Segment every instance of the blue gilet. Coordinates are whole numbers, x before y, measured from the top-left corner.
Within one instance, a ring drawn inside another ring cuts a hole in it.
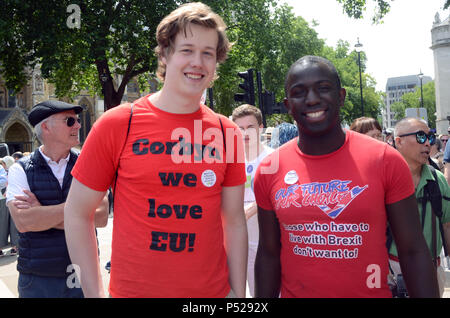
[[[52,228],[44,231],[19,233],[19,254],[17,266],[17,270],[21,273],[31,274],[49,277],[65,277],[72,271],[67,272],[68,267],[71,263],[67,247],[64,230],[61,230]],[[45,160],[38,149],[30,155],[18,161],[24,169],[31,192],[37,197],[42,206],[55,205],[65,202],[68,194],[72,179],[71,171],[78,157],[75,152],[71,151],[69,160],[65,171],[62,188]]]

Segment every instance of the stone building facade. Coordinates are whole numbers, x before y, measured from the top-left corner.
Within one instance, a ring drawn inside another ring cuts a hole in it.
[[[81,120],[80,139],[82,145],[84,142],[95,120],[99,118],[104,111],[103,100],[98,96],[91,96],[86,92],[82,92],[71,101],[67,98],[57,98],[55,94],[55,89],[53,85],[49,83],[41,77],[39,69],[36,69],[30,77],[29,82],[18,94],[14,95],[13,91],[7,88],[4,81],[0,75],[0,143],[7,143],[10,154],[17,151],[30,152],[40,145],[34,134],[33,128],[28,122],[27,116],[32,107],[38,103],[47,100],[61,100],[83,106],[85,110],[79,115]],[[141,93],[137,82],[133,80],[128,85],[122,100],[131,102],[144,95],[145,91]],[[156,83],[152,83],[152,89],[156,89]]]
[[[434,58],[435,79],[436,95],[436,125],[437,133],[440,134],[447,133],[447,128],[449,127],[450,113],[450,17],[445,18],[442,22],[439,15],[437,12],[435,18],[431,32],[432,36],[432,44],[431,49],[433,50]]]

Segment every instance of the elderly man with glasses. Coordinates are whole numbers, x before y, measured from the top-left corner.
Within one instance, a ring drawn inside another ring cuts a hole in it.
[[[450,242],[450,188],[445,179],[444,175],[439,171],[435,169],[436,175],[433,174],[431,168],[427,165],[431,147],[436,141],[435,135],[424,121],[416,118],[404,118],[396,124],[394,133],[395,135],[395,147],[402,155],[408,164],[412,175],[415,188],[415,193],[418,205],[424,236],[437,269],[438,282],[441,296],[443,295],[445,280],[445,274],[440,264],[439,255],[444,243],[442,237],[446,242]],[[425,187],[432,182],[437,182],[442,198],[442,215],[441,219],[443,226],[443,236],[441,236],[439,221],[432,209],[431,202],[425,198]],[[396,276],[402,272],[397,261],[397,250],[394,242],[389,249],[390,257],[390,267]],[[433,225],[436,229],[433,234]]]
[[[77,115],[84,109],[80,106],[57,101],[45,101],[34,106],[28,116],[30,124],[34,127],[35,133],[42,145],[29,156],[23,158],[11,166],[9,170],[7,194],[7,204],[19,232],[19,254],[17,268],[19,275],[18,287],[19,297],[30,298],[57,297],[79,298],[84,296],[80,285],[75,283],[69,284],[70,278],[74,271],[69,255],[65,238],[64,211],[65,202],[68,194],[72,179],[71,171],[78,157],[78,153],[71,149],[79,144],[79,137],[80,121]],[[108,213],[108,202],[106,196],[95,212],[96,226],[106,226]]]

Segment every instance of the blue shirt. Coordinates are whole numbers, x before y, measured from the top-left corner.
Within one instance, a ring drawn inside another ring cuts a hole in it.
[[[444,161],[446,163],[450,163],[450,142],[447,142],[444,152],[443,162]]]
[[[0,165],[0,190],[1,190],[6,187],[7,183],[7,173],[5,169],[4,169],[2,165]]]

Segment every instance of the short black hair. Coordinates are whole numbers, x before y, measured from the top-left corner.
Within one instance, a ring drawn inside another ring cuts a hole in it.
[[[338,90],[342,89],[341,88],[341,81],[338,73],[336,68],[335,67],[332,62],[325,58],[318,56],[307,55],[302,57],[292,64],[288,71],[285,81],[285,94],[286,98],[288,95],[288,91],[287,84],[288,86],[289,77],[292,71],[296,66],[301,65],[323,65],[327,67],[331,74],[335,79]]]

